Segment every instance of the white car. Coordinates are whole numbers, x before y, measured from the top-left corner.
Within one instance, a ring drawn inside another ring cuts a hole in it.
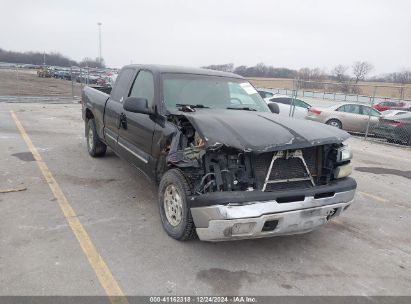
[[[387,110],[383,112],[382,113],[383,118],[393,117],[398,115],[410,113],[409,111],[401,110]]]
[[[309,107],[311,109],[311,105],[305,102],[300,99],[295,98],[293,102],[293,97],[288,96],[284,95],[274,95],[273,97],[265,98],[263,99],[268,103],[266,104],[274,102],[274,103],[278,104],[280,112],[279,115],[286,116],[290,116],[296,118],[303,119],[307,116]],[[294,104],[294,106],[290,105]]]

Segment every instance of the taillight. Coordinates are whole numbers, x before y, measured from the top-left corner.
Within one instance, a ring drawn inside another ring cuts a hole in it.
[[[307,111],[312,114],[319,115],[321,114],[321,111],[320,110],[313,108],[311,108]]]
[[[394,122],[390,122],[387,124],[393,127],[399,127],[403,124],[402,123],[397,121],[392,121]]]

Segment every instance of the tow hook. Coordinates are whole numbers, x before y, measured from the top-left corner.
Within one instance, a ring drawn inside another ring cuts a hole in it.
[[[337,212],[337,208],[334,208],[330,210],[327,212],[327,216],[326,218],[328,222]]]

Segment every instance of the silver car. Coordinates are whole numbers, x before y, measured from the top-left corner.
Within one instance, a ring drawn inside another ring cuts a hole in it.
[[[381,113],[369,106],[360,104],[350,103],[341,103],[327,108],[310,108],[306,117],[306,119],[324,123],[347,131],[354,132],[365,133],[370,116],[369,132],[378,124]]]

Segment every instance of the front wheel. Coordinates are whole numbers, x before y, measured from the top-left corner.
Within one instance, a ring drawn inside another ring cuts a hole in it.
[[[103,156],[106,152],[107,146],[99,139],[95,122],[93,118],[88,120],[86,124],[86,128],[87,146],[89,155],[93,157],[98,157]]]
[[[171,169],[164,174],[160,182],[158,195],[159,201],[159,208],[162,225],[169,236],[177,240],[183,241],[192,239],[196,237],[196,232],[190,209],[187,202],[187,198],[192,194],[187,180],[181,171],[177,169]]]

